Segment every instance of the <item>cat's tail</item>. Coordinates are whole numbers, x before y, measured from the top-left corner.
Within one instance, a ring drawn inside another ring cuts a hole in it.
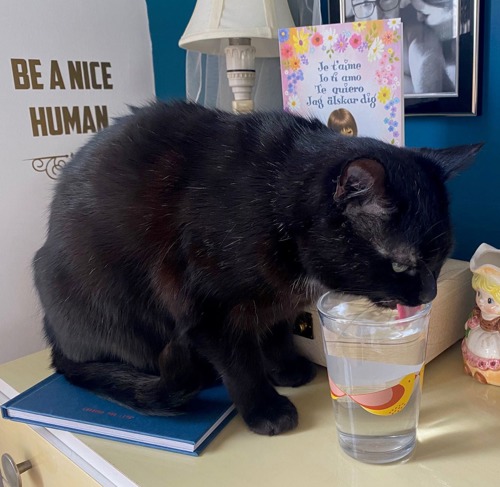
[[[74,362],[55,349],[52,350],[52,364],[56,371],[64,375],[72,384],[89,389],[98,394],[145,414],[169,416],[178,414],[182,412],[182,408],[199,389],[186,391],[187,390],[168,391],[162,384],[160,376],[144,373],[128,364],[117,362]]]

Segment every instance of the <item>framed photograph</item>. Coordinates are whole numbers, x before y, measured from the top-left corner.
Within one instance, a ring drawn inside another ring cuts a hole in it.
[[[360,22],[375,19],[401,18],[403,25],[404,98],[406,115],[478,115],[478,85],[480,0],[329,0],[329,23]]]

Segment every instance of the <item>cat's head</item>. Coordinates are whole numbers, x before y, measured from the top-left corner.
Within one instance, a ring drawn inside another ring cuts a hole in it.
[[[392,307],[398,303],[412,306],[431,301],[436,296],[438,275],[444,262],[452,248],[452,234],[445,183],[447,179],[471,164],[481,145],[462,146],[443,150],[394,148],[376,142],[359,140],[351,142],[349,151],[354,157],[339,165],[324,177],[320,207],[315,209],[320,213],[311,219],[311,225],[303,248],[306,267],[321,283],[334,290],[365,296],[375,303]]]

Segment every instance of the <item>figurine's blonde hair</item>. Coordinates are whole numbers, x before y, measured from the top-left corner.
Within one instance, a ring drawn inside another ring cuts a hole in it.
[[[473,273],[472,286],[475,291],[483,290],[489,293],[495,300],[500,305],[500,285],[496,284],[493,280],[489,279],[483,274]]]
[[[356,122],[353,116],[350,111],[344,108],[340,108],[331,112],[327,122],[328,127],[339,133],[342,133],[342,129],[346,129],[350,128],[353,132],[353,136],[357,136],[358,131]]]

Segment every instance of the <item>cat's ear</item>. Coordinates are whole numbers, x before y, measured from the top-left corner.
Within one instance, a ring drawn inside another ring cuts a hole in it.
[[[366,213],[375,214],[386,213],[385,196],[385,169],[379,162],[373,159],[363,158],[349,162],[343,169],[337,180],[336,189],[333,197],[336,202],[349,204],[353,202],[358,212],[362,211]]]
[[[426,149],[428,148],[417,149],[417,151],[433,161],[442,171],[445,180],[449,179],[470,166],[475,160],[475,158],[479,151],[483,147],[483,143],[464,145],[441,149]]]

